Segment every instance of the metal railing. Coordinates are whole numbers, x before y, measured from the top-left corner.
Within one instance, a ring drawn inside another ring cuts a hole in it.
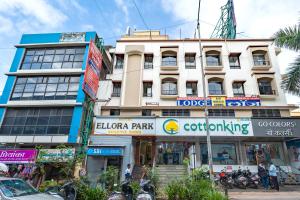
[[[161,94],[164,95],[177,95],[177,90],[161,90]]]
[[[162,61],[161,64],[163,66],[177,66],[177,61]]]
[[[270,62],[266,60],[254,60],[254,65],[257,66],[269,66],[270,64]]]
[[[276,95],[276,91],[271,89],[259,88],[260,95]]]
[[[224,95],[225,94],[224,90],[209,90],[209,95]]]

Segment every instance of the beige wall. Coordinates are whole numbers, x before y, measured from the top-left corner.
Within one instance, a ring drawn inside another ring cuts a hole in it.
[[[291,115],[290,111],[288,110],[280,110],[281,117],[290,117]]]
[[[250,110],[235,110],[235,116],[238,117],[252,117],[252,111]]]
[[[204,117],[204,111],[202,110],[190,110],[190,116],[193,117]]]
[[[141,111],[137,110],[121,110],[120,112],[120,116],[141,116]]]

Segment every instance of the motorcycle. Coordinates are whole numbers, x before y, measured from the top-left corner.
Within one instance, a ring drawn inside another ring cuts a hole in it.
[[[238,188],[242,189],[246,189],[248,183],[247,178],[243,176],[242,171],[240,168],[236,171],[233,171],[232,175],[231,176],[233,180],[233,185]]]
[[[222,186],[228,189],[232,189],[233,187],[233,180],[231,176],[229,176],[231,175],[226,173],[222,170],[219,174],[219,180],[218,180]]]
[[[243,176],[247,179],[247,183],[246,187],[257,189],[258,187],[260,178],[259,177],[257,174],[252,174],[248,168],[247,170],[243,170],[242,173]]]
[[[154,185],[152,185],[150,180],[143,180],[142,178],[140,185],[141,186],[141,190],[137,196],[136,200],[155,200],[155,189]]]
[[[121,192],[117,191],[112,192],[108,199],[109,200],[133,200],[133,190],[131,186],[130,187],[130,182],[129,180],[125,180],[125,181],[121,183]]]
[[[53,196],[57,197],[61,197],[66,200],[76,200],[77,195],[77,191],[76,190],[73,182],[66,182],[64,185],[60,186],[55,186],[46,188],[45,193],[46,193]]]

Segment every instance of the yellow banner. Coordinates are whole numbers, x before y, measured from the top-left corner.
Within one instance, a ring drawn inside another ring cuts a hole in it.
[[[212,96],[210,97],[212,102],[212,106],[224,106],[225,108],[226,104],[226,97],[224,96]]]

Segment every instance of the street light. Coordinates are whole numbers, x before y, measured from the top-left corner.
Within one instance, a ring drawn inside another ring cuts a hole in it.
[[[209,172],[210,178],[213,182],[213,174],[212,155],[211,139],[210,134],[209,127],[208,108],[207,102],[206,85],[204,67],[202,51],[202,47],[200,31],[200,8],[201,0],[199,0],[198,12],[197,25],[198,34],[199,40],[200,60],[201,69],[202,73],[202,79],[203,95],[205,100],[204,107],[204,113],[206,124],[207,145],[208,153],[208,158]]]

